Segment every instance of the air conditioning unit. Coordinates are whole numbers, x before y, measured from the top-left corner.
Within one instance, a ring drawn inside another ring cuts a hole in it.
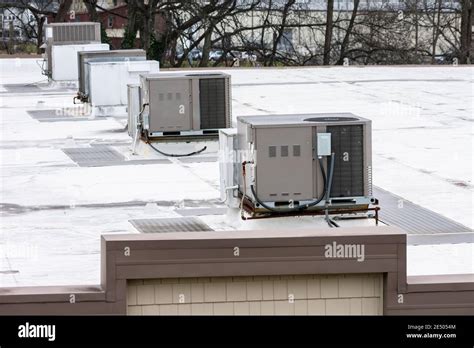
[[[125,50],[92,51],[86,51],[78,52],[78,69],[79,89],[77,98],[83,102],[88,102],[89,90],[88,91],[89,80],[88,69],[86,69],[86,64],[90,62],[105,62],[128,61],[142,61],[146,60],[146,51],[139,49],[129,49]]]
[[[89,104],[93,107],[94,114],[98,116],[105,115],[121,113],[125,114],[128,101],[127,92],[127,85],[132,84],[138,84],[140,80],[140,75],[158,73],[159,71],[159,62],[155,61],[115,61],[111,62],[89,62],[85,64],[86,74],[89,76],[86,88],[89,92],[88,99]]]
[[[44,25],[45,40],[44,38],[45,46],[45,59],[47,63],[46,74],[51,77],[53,73],[53,65],[54,59],[52,50],[54,45],[68,45],[91,44],[96,44],[101,43],[101,36],[100,23],[92,22],[69,22],[65,23],[54,23]],[[76,79],[77,77],[72,78]]]
[[[265,212],[300,213],[304,211],[319,210],[338,211],[363,209],[376,202],[372,195],[372,174],[371,121],[348,113],[328,114],[279,115],[259,116],[243,116],[237,118],[237,134],[232,141],[224,139],[232,135],[221,134],[224,142],[234,145],[238,155],[232,167],[221,167],[224,188],[238,186],[238,192],[234,192],[234,197],[242,198],[246,210],[254,213]],[[230,169],[238,177],[229,183],[229,173]]]
[[[154,75],[145,75],[141,77],[142,101],[142,106],[145,106],[142,121],[138,123],[142,125],[142,134],[149,138],[160,138],[188,136],[209,137],[218,137],[218,129],[231,127],[231,80],[230,75],[218,72],[205,72],[199,73],[182,72],[178,73],[162,73]]]
[[[101,42],[101,31],[99,22],[66,22],[64,23],[52,23],[44,25],[45,35],[47,40],[54,44],[62,43],[63,44],[91,43],[96,42]]]
[[[78,52],[87,51],[109,51],[109,44],[93,43],[90,44],[79,44],[57,45],[53,45],[51,48],[51,74],[49,76],[55,81],[77,81],[78,77]]]

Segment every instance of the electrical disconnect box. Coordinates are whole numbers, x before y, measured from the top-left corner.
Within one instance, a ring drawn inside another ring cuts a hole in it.
[[[227,187],[238,186],[231,197],[238,197],[252,212],[269,211],[299,212],[303,210],[326,209],[330,210],[367,208],[371,203],[376,202],[372,196],[372,176],[371,121],[348,113],[329,114],[280,115],[258,116],[243,116],[237,118],[237,133],[232,141],[232,134],[221,134],[222,143],[234,144],[237,154],[232,167],[221,166],[221,184]],[[228,174],[231,169],[233,174]]]
[[[86,68],[86,64],[90,62],[107,62],[130,61],[142,61],[146,60],[146,52],[141,49],[128,49],[126,50],[118,50],[96,51],[84,51],[78,52],[78,71],[79,89],[77,98],[83,102],[87,102],[89,97],[89,69]]]
[[[179,73],[163,73],[152,75],[142,75],[141,80],[141,97],[144,110],[141,116],[142,133],[146,138],[174,136],[185,136],[189,135],[206,136],[212,135],[217,137],[219,129],[231,127],[231,86],[230,75],[218,72],[205,72],[201,73],[181,72]]]
[[[66,54],[68,50],[62,49],[56,49],[57,53],[54,52],[54,47],[61,46],[76,46],[73,51],[77,56],[77,52],[83,50],[80,48],[86,45],[100,44],[101,40],[100,23],[92,22],[68,22],[66,23],[54,23],[44,25],[45,40],[44,38],[45,58],[46,63],[45,74],[50,77],[53,77],[54,69],[56,64],[55,59],[57,60],[59,56]],[[77,64],[75,61],[78,57],[72,57],[72,61],[69,56],[69,60],[66,64]],[[73,69],[76,73],[75,76],[70,80],[78,78],[75,65]],[[100,50],[103,48],[97,46],[92,48],[94,50]],[[106,49],[108,50],[108,44]]]

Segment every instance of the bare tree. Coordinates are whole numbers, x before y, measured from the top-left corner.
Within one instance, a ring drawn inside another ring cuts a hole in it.
[[[473,7],[472,0],[462,0],[461,20],[460,47],[460,63],[465,64],[470,64],[472,61],[472,57],[470,57],[472,38],[472,17]]]
[[[28,40],[32,39],[36,41],[37,53],[41,53],[41,46],[43,43],[43,32],[44,24],[46,21],[47,16],[53,16],[57,13],[53,10],[58,4],[58,2],[54,0],[17,0],[19,1],[4,2],[0,3],[0,7],[6,10],[18,20],[19,25],[18,29],[25,33]],[[31,13],[32,18],[26,14]]]
[[[57,22],[65,22],[69,13],[73,0],[59,0],[59,8],[57,12],[54,17],[54,21]]]
[[[354,0],[353,3],[353,8],[350,20],[344,36],[344,38],[340,48],[339,59],[336,63],[340,65],[343,64],[344,58],[345,58],[345,54],[349,44],[349,42],[357,15],[359,6],[360,0]]]
[[[198,66],[226,64],[241,53],[257,55],[260,63],[266,66],[282,65],[331,64],[343,64],[345,57],[358,64],[418,63],[430,58],[433,63],[437,61],[439,55],[458,57],[461,63],[470,63],[472,27],[472,0],[401,0],[394,5],[389,2],[368,2],[352,0],[352,8],[341,8],[342,1],[335,11],[335,0],[328,0],[325,5],[307,1],[285,0],[127,0],[127,15],[121,15],[100,6],[98,0],[83,0],[92,21],[98,21],[100,10],[128,19],[123,42],[123,48],[141,47],[145,49],[149,58],[160,60],[163,65],[182,66],[192,51],[200,48],[202,56]],[[34,20],[21,23],[24,32],[37,40],[38,49],[41,44],[43,26],[46,16],[52,17],[54,21],[66,21],[73,0],[21,0],[0,3],[1,7],[10,6],[31,12]],[[218,48],[224,53],[211,61],[210,53]],[[46,2],[57,5],[53,10],[35,5]]]
[[[84,3],[88,11],[90,19],[90,21],[94,22],[98,22],[99,20],[99,18],[97,10],[97,0],[83,0]]]
[[[333,16],[334,4],[334,0],[328,0],[327,3],[326,21],[324,45],[324,51],[323,64],[325,65],[329,65],[330,61],[330,54],[332,38],[333,24]]]
[[[274,64],[276,54],[278,46],[281,42],[284,32],[287,27],[287,23],[291,8],[295,4],[295,0],[288,0],[284,5],[282,9],[280,14],[281,20],[275,28],[274,37],[271,53],[268,63],[270,66]]]

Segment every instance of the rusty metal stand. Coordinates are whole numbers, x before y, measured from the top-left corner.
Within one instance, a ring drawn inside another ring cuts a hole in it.
[[[297,212],[286,212],[282,213],[268,212],[258,212],[253,202],[246,197],[244,197],[243,202],[243,211],[251,215],[248,217],[242,216],[242,219],[246,220],[261,219],[281,217],[298,216],[311,216],[324,215],[326,210],[318,210],[314,209],[310,210],[305,210]],[[375,219],[376,226],[378,226],[379,220],[379,214],[380,206],[374,206],[372,207],[368,206],[365,208],[342,208],[334,209],[330,210],[330,213],[348,214],[353,213],[374,211],[375,213],[373,218]],[[239,199],[243,195],[239,193]]]

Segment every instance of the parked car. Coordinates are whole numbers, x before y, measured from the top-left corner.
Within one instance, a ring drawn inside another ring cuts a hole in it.
[[[192,60],[201,60],[202,58],[202,51],[198,49],[194,49],[189,52],[189,56],[190,56]]]
[[[241,52],[239,51],[230,51],[227,56],[228,59],[233,59],[238,58],[236,59],[241,59]]]
[[[182,58],[184,54],[184,52],[182,51],[178,51],[180,52],[176,52],[176,59],[178,60]]]
[[[254,54],[250,52],[241,52],[240,58],[246,60],[252,61],[256,61],[257,60],[257,56]]]
[[[452,52],[447,52],[447,53],[436,55],[434,57],[436,63],[439,64],[452,64],[456,62],[457,62],[457,57],[456,53]]]
[[[223,50],[212,50],[209,55],[209,59],[215,61],[220,60],[223,54],[224,54]]]

